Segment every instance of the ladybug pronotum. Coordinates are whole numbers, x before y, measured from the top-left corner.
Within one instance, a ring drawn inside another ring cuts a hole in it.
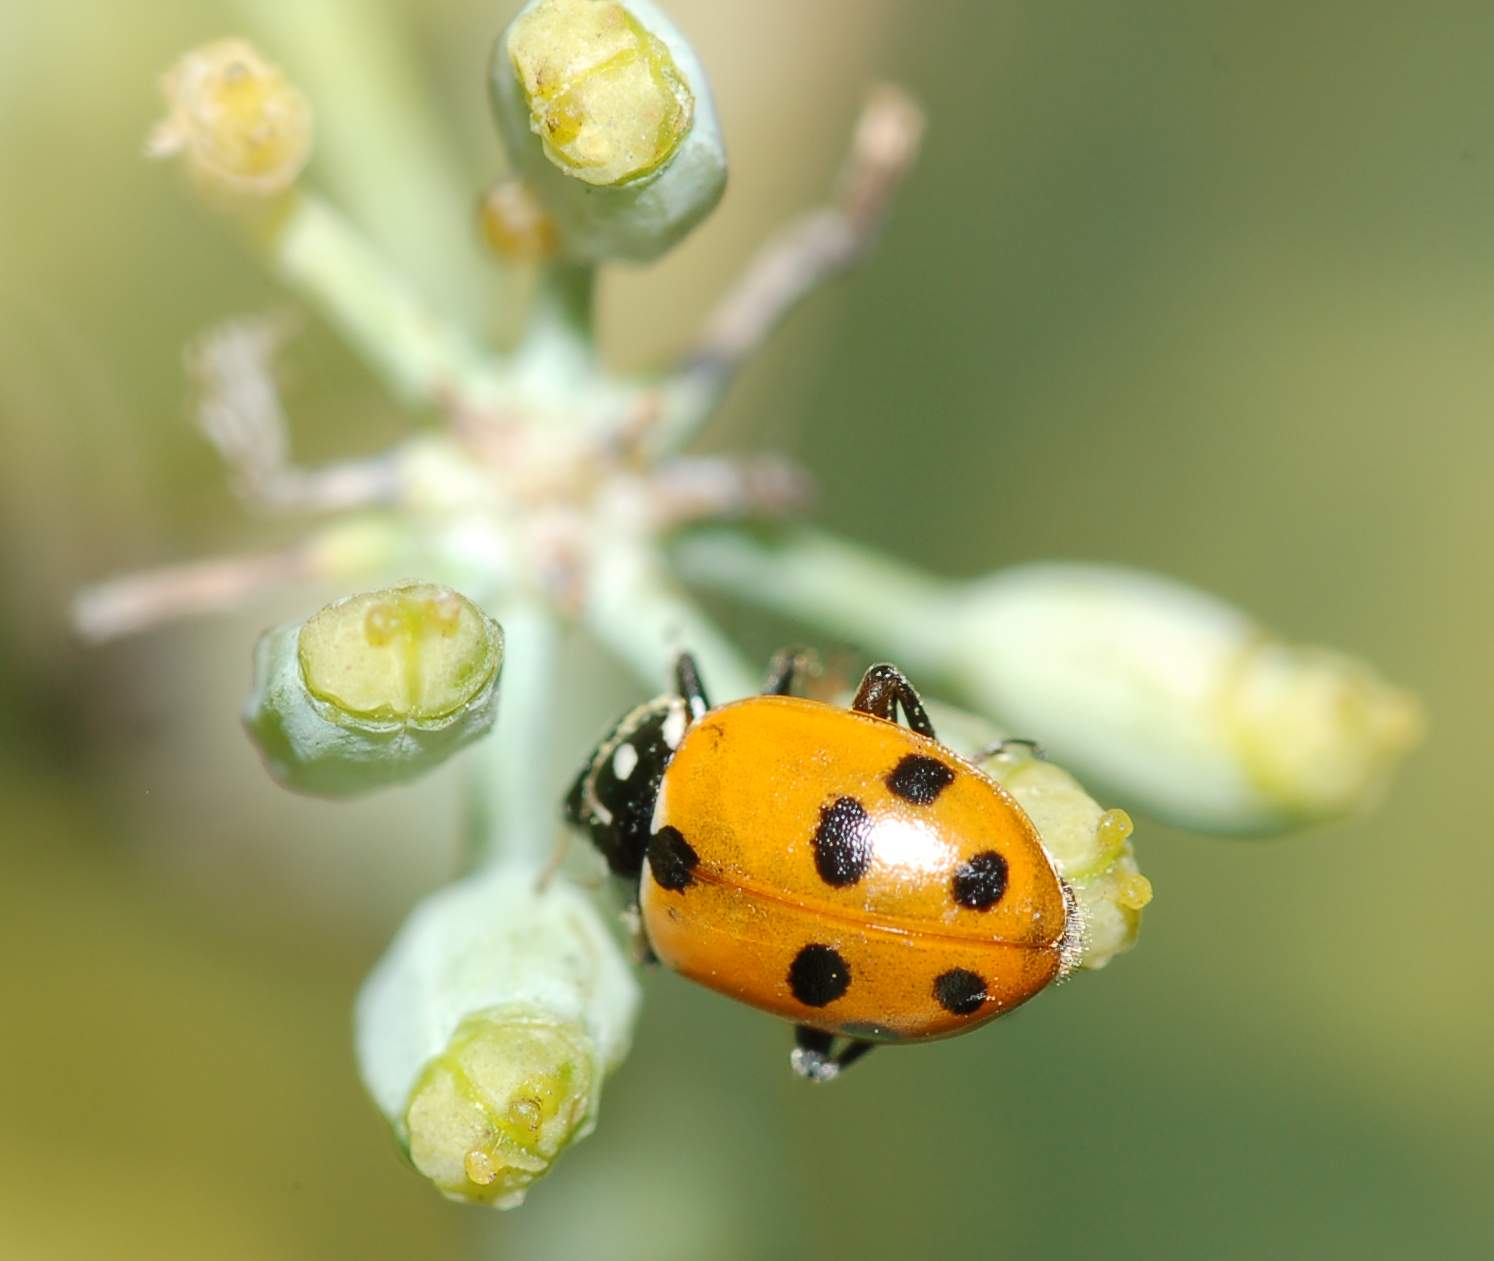
[[[691,656],[677,659],[677,690],[630,711],[588,759],[565,801],[566,818],[587,833],[614,872],[631,882],[647,950],[682,975],[797,1025],[793,1068],[812,1080],[829,1080],[875,1044],[946,1037],[973,1029],[1023,1002],[1066,973],[1078,955],[1081,929],[1074,897],[1056,872],[1029,818],[1008,793],[957,753],[938,743],[919,696],[898,669],[884,663],[867,670],[849,710],[790,694],[800,658],[785,652],[776,657],[765,694],[711,708]]]

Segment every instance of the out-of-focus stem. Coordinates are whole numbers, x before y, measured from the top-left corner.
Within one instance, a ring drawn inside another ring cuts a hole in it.
[[[538,870],[550,857],[558,837],[557,794],[550,791],[552,716],[558,700],[557,660],[560,634],[552,613],[536,599],[517,596],[498,605],[495,613],[504,631],[505,661],[496,728],[477,747],[468,764],[469,789],[468,852],[473,869],[499,862],[524,864]]]
[[[297,80],[317,110],[316,166],[339,200],[354,208],[381,253],[429,285],[432,297],[476,326],[484,307],[483,294],[508,285],[508,273],[484,256],[469,225],[475,188],[450,140],[450,129],[434,107],[437,96],[410,51],[414,45],[408,11],[402,6],[355,0],[318,0],[314,3],[266,3],[262,0],[239,0],[237,7],[252,32],[262,37],[266,50],[293,67]]]
[[[71,607],[72,622],[80,634],[93,641],[102,641],[146,630],[175,619],[229,611],[259,592],[288,583],[324,579],[347,583],[417,565],[418,550],[396,518],[376,513],[341,516],[295,544],[267,553],[217,558],[137,572],[88,586],[77,593]]]
[[[697,657],[713,701],[742,697],[760,689],[760,682],[726,636],[677,585],[650,548],[626,538],[601,545],[589,580],[585,616],[589,629],[653,689],[662,689],[671,678],[674,657],[686,649]]]
[[[99,642],[143,631],[172,620],[229,610],[248,596],[271,586],[309,576],[310,567],[306,551],[300,547],[250,556],[220,558],[139,572],[92,585],[77,592],[70,612],[75,629],[87,639]]]
[[[548,393],[564,392],[573,395],[597,376],[598,366],[595,339],[595,306],[596,268],[593,264],[556,260],[540,267],[524,336],[514,354],[513,372],[521,388],[528,387]]]
[[[319,306],[397,394],[410,403],[430,404],[459,394],[464,384],[487,374],[489,363],[463,333],[435,317],[339,212],[313,194],[295,191],[284,212],[259,225],[258,237],[269,259],[282,278]]]
[[[810,530],[794,530],[765,541],[739,531],[717,529],[692,531],[676,540],[671,552],[679,572],[690,581],[815,626],[847,640],[885,652],[897,651],[899,665],[912,670],[939,669],[940,610],[949,597],[946,585],[922,571],[853,543]]]
[[[703,337],[661,387],[664,403],[648,445],[662,451],[677,449],[705,422],[741,367],[794,308],[814,290],[857,263],[876,242],[896,190],[917,156],[925,123],[921,109],[900,89],[886,84],[872,93],[858,121],[837,201],[787,226],[761,249],[709,319]]]

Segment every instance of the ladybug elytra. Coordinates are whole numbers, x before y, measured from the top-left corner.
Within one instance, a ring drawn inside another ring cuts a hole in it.
[[[711,708],[691,656],[677,659],[677,690],[625,715],[586,763],[566,799],[566,817],[587,833],[614,872],[632,883],[645,944],[655,957],[690,979],[796,1024],[795,1070],[815,1080],[828,1080],[876,1044],[947,1037],[976,1027],[1015,1007],[1064,974],[1077,952],[1080,927],[1074,898],[1056,871],[1027,815],[1009,794],[963,757],[938,742],[917,692],[896,667],[878,664],[866,672],[849,710],[790,694],[800,657],[782,652],[775,660],[765,694]]]

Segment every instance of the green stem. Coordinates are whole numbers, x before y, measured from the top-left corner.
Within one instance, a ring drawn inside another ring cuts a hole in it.
[[[557,702],[559,631],[551,612],[533,598],[514,597],[495,610],[505,633],[505,657],[496,729],[479,744],[469,764],[468,857],[473,868],[501,862],[516,862],[540,868],[549,858],[557,841],[557,796],[551,792],[550,757],[553,712]]]
[[[465,385],[490,373],[491,365],[460,331],[438,320],[356,231],[335,209],[312,193],[294,192],[284,210],[262,226],[258,235],[263,249],[280,276],[321,308],[395,392],[406,402],[430,404],[463,393]]]
[[[949,597],[948,584],[868,548],[812,530],[795,530],[767,542],[735,530],[713,529],[690,532],[677,540],[670,551],[677,569],[687,580],[828,631],[833,635],[864,646],[872,653],[894,655],[904,668],[932,672],[942,665],[940,608]]]
[[[551,393],[561,391],[572,398],[599,374],[595,335],[596,267],[591,264],[557,261],[544,265],[539,272],[524,335],[514,355],[514,372],[527,386]]]
[[[727,637],[671,578],[658,556],[648,544],[628,539],[600,543],[588,590],[586,621],[593,634],[632,667],[642,681],[659,690],[672,678],[672,668],[676,654],[687,649],[696,656],[713,700],[733,699],[756,692],[762,684]]]
[[[476,190],[457,148],[451,142],[451,129],[434,104],[438,97],[411,50],[419,45],[405,7],[357,0],[318,0],[314,3],[266,3],[262,0],[236,0],[245,23],[263,39],[270,60],[286,62],[317,111],[316,166],[320,176],[366,227],[377,248],[409,274],[419,276],[442,307],[477,327],[495,285],[505,285],[507,274],[482,253],[472,222]]]

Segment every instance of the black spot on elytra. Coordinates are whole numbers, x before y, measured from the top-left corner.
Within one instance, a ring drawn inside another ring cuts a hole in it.
[[[902,758],[885,780],[888,787],[895,795],[913,804],[924,806],[932,804],[947,786],[954,782],[955,772],[938,759],[919,754],[908,754]]]
[[[985,980],[977,974],[966,969],[955,968],[943,973],[936,978],[933,988],[934,995],[941,1006],[952,1014],[960,1016],[971,1015],[979,1009],[987,999]]]
[[[1005,859],[996,851],[984,851],[961,863],[952,879],[952,891],[955,902],[966,908],[981,911],[989,910],[1001,899],[1007,887],[1008,867]]]
[[[812,844],[816,869],[822,880],[832,887],[845,887],[856,884],[864,875],[871,860],[870,824],[866,810],[855,797],[841,797],[832,803],[821,808],[820,819]]]
[[[666,825],[650,837],[647,854],[650,869],[657,884],[668,891],[681,891],[693,884],[693,870],[698,865],[699,857],[680,831],[672,826]]]
[[[844,995],[850,985],[851,975],[849,966],[841,954],[832,947],[821,944],[810,944],[802,948],[795,958],[789,970],[788,981],[794,997],[808,1007],[823,1007]]]

